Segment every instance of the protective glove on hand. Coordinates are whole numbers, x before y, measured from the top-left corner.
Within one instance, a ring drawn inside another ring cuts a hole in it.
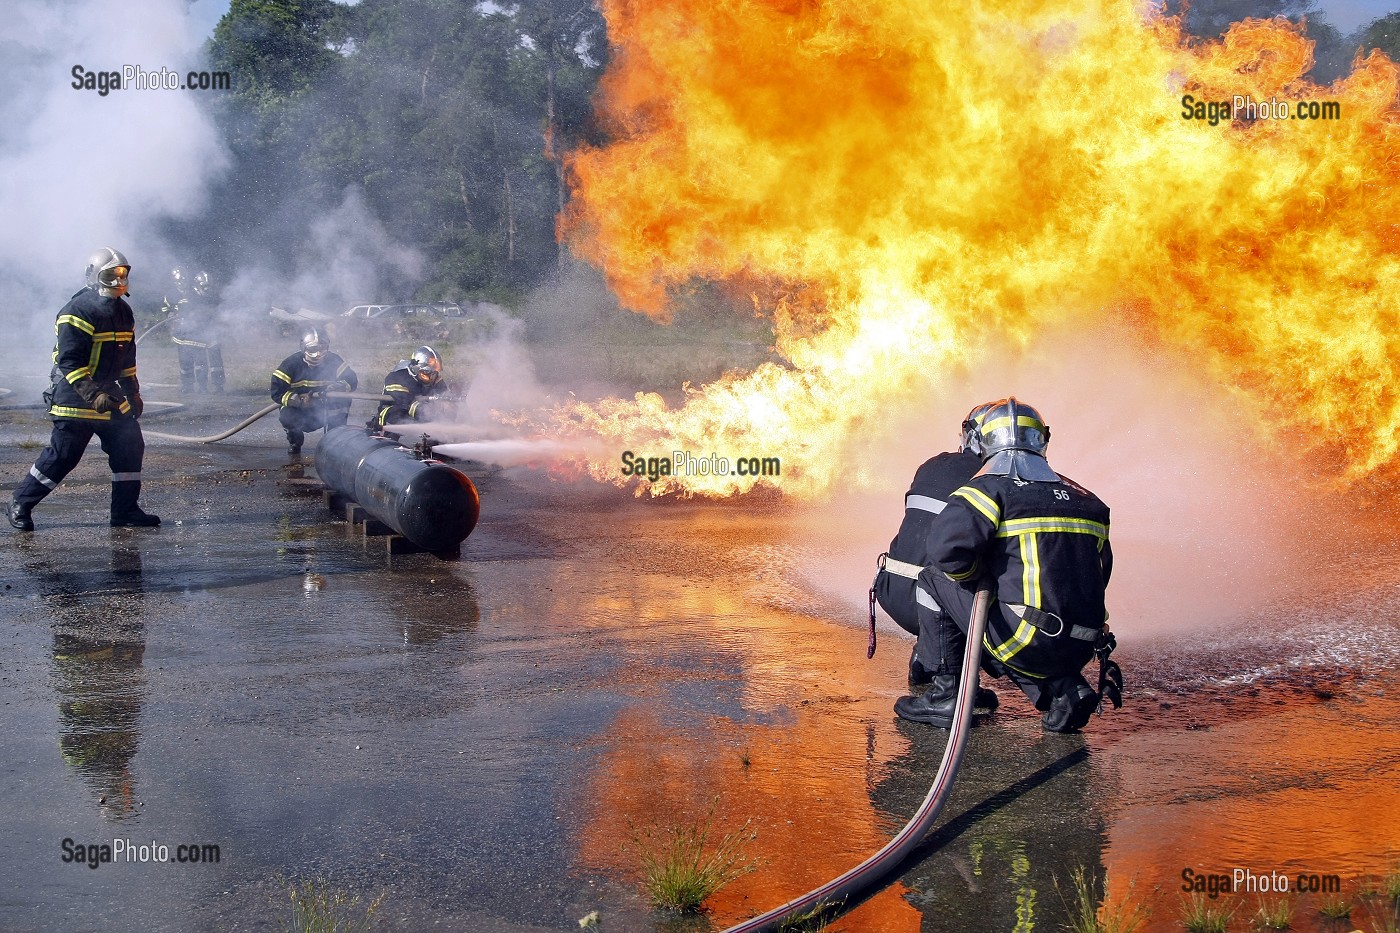
[[[142,397],[138,394],[130,394],[127,400],[130,407],[129,415],[134,418],[140,418],[144,410],[144,403]]]
[[[120,413],[120,409],[121,399],[99,390],[94,396],[91,403],[93,408],[98,412]]]
[[[309,394],[302,393],[292,395],[287,403],[287,407],[302,409],[311,407],[313,400]]]

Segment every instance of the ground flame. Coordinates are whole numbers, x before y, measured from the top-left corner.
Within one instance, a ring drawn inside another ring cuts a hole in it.
[[[1378,52],[1357,62],[1351,75],[1326,88],[1304,80],[1312,45],[1285,21],[1239,23],[1218,43],[1191,45],[1175,20],[1133,3],[1104,0],[940,5],[914,0],[603,0],[614,56],[597,104],[616,142],[572,154],[573,197],[560,229],[575,252],[600,266],[626,305],[665,318],[668,290],[696,278],[745,284],[774,318],[778,351],[785,360],[693,390],[674,408],[653,394],[557,410],[554,432],[593,440],[593,475],[620,480],[620,451],[780,456],[783,491],[809,497],[850,479],[852,440],[877,429],[881,413],[979,360],[991,335],[1025,342],[1050,325],[1126,318],[1143,338],[1197,353],[1210,378],[1245,391],[1266,425],[1345,452],[1338,473],[1352,479],[1394,468],[1400,438],[1395,372],[1400,342],[1394,298],[1400,291],[1400,112],[1397,67]],[[1207,101],[1339,101],[1339,120],[1208,121],[1182,118],[1185,94]],[[722,495],[749,489],[757,480],[731,475],[666,479],[648,488]]]

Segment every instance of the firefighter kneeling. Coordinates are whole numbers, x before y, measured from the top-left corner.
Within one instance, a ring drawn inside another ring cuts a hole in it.
[[[357,376],[347,363],[330,349],[330,339],[320,328],[312,327],[305,332],[301,341],[301,350],[282,361],[272,375],[270,387],[271,398],[280,405],[279,419],[286,433],[289,453],[293,457],[300,455],[306,432],[346,425],[350,404],[349,399],[328,399],[326,392],[352,392],[357,386]]]
[[[432,347],[422,346],[414,350],[409,359],[401,361],[385,378],[383,392],[391,400],[382,402],[375,418],[366,425],[369,430],[396,437],[401,433],[393,430],[391,426],[413,422],[450,421],[456,418],[457,406],[449,397],[448,385],[443,379],[441,357]]]
[[[1049,732],[1073,732],[1085,726],[1102,698],[1080,674],[1085,664],[1097,654],[1101,659],[1100,688],[1103,697],[1121,707],[1121,672],[1107,657],[1113,638],[1107,631],[1104,593],[1112,568],[1108,507],[1091,492],[1052,471],[1044,455],[1051,434],[1038,412],[1012,397],[974,414],[969,430],[975,430],[983,467],[969,482],[952,493],[947,506],[931,524],[927,544],[928,565],[918,576],[918,586],[933,599],[919,602],[920,641],[953,646],[924,696],[901,698],[894,706],[899,717],[948,729],[955,713],[962,654],[979,579],[994,580],[994,597],[983,645],[982,666],[995,676],[1008,676],[1042,712],[1042,726]],[[923,602],[936,602],[942,613],[925,608]]]

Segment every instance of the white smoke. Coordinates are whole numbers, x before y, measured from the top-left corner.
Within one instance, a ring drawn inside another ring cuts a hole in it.
[[[229,158],[207,108],[214,91],[125,89],[107,93],[73,88],[73,68],[108,73],[130,65],[148,72],[167,68],[181,75],[205,67],[198,58],[202,40],[182,0],[156,0],[117,7],[97,0],[23,0],[7,5],[5,38],[0,43],[0,85],[7,89],[0,113],[0,248],[0,316],[12,344],[51,345],[54,313],[81,286],[85,259],[103,245],[121,250],[133,264],[132,291],[138,296],[165,274],[152,257],[166,252],[154,233],[162,219],[190,217],[202,209],[209,186],[227,167]],[[28,353],[27,368],[47,372],[44,359]]]

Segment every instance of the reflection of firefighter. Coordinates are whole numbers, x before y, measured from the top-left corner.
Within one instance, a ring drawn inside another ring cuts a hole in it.
[[[977,431],[963,429],[959,451],[941,453],[922,464],[917,470],[905,499],[905,515],[898,532],[879,564],[880,568],[872,588],[875,598],[897,624],[915,636],[920,635],[919,604],[924,603],[930,613],[941,612],[930,595],[916,586],[918,575],[930,562],[927,550],[927,537],[934,517],[943,511],[951,494],[973,477],[982,464],[977,452]],[[952,669],[945,659],[951,654],[961,657],[961,646],[955,649],[944,641],[932,643],[926,638],[915,644],[909,663],[909,685],[917,689],[928,685],[936,674],[946,674]],[[978,706],[994,708],[998,702],[994,692],[980,687],[976,700]],[[963,425],[971,424],[976,415],[991,406],[983,405],[972,410]],[[929,626],[929,635],[943,635],[944,627]]]
[[[74,296],[57,315],[52,388],[44,394],[53,423],[51,440],[14,493],[7,515],[13,528],[33,531],[32,508],[59,485],[80,460],[94,434],[108,457],[112,473],[110,524],[114,526],[154,526],[160,523],[159,517],[145,512],[138,505],[145,442],[137,420],[144,409],[137,374],[133,312],[123,298],[126,293],[130,265],[122,254],[107,247],[92,256],[86,268],[87,287]]]
[[[1083,727],[1101,699],[1079,673],[1098,648],[1105,662],[1108,645],[1104,593],[1113,562],[1108,539],[1109,510],[1094,494],[1051,470],[1044,456],[1050,432],[1037,411],[1012,397],[974,414],[968,429],[975,430],[984,466],[974,478],[951,494],[947,508],[932,522],[927,543],[930,565],[918,576],[918,586],[944,609],[941,614],[919,606],[920,641],[951,646],[929,691],[920,698],[901,698],[894,708],[904,718],[948,729],[955,711],[958,677],[978,579],[994,578],[997,603],[990,614],[984,644],[983,666],[1016,682],[1042,713],[1043,728],[1060,733]],[[1117,704],[1119,679],[1108,683],[1106,692]],[[1117,666],[1106,662],[1117,678]]]
[[[145,646],[145,625],[141,619],[142,563],[140,551],[113,540],[111,590],[122,594],[122,612],[91,612],[91,607],[65,595],[56,596],[53,658],[59,699],[59,745],[64,761],[90,786],[104,804],[108,815],[118,819],[135,813],[135,787],[130,764],[139,748],[141,714],[145,692],[142,664]]]
[[[457,413],[455,403],[447,399],[448,387],[442,376],[442,364],[439,355],[431,347],[423,346],[415,349],[409,359],[403,361],[385,377],[383,391],[392,401],[381,402],[376,418],[370,426],[376,429],[382,429],[395,424],[453,419]]]
[[[305,331],[301,341],[301,350],[282,361],[272,375],[270,393],[273,400],[282,406],[279,418],[286,432],[290,455],[300,455],[306,432],[346,425],[350,404],[349,399],[326,399],[327,391],[351,392],[358,386],[357,375],[340,356],[330,350],[330,338],[321,328],[311,327]]]
[[[203,271],[194,276],[192,285],[178,267],[170,273],[176,289],[176,300],[166,297],[163,312],[173,316],[171,327],[172,339],[177,346],[182,394],[213,392],[217,394],[224,392],[225,376],[219,335],[210,295],[210,275]]]

